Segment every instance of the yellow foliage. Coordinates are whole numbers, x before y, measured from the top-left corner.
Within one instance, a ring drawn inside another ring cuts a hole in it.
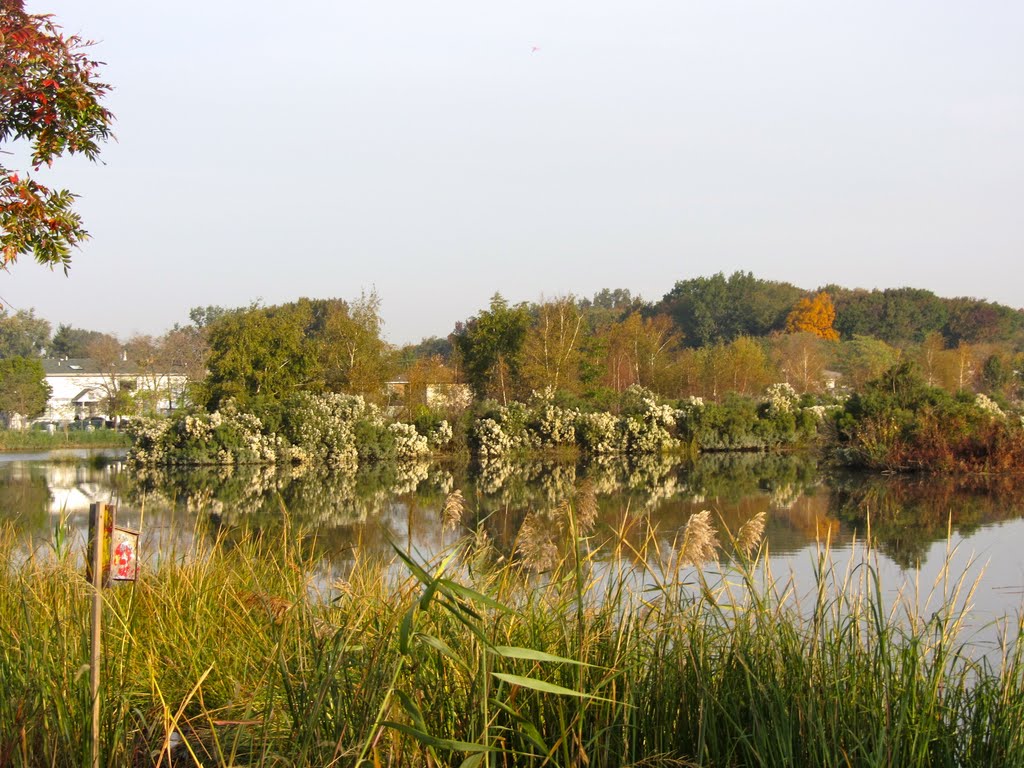
[[[820,292],[816,296],[801,298],[787,317],[786,328],[787,333],[808,332],[827,340],[837,340],[840,334],[832,328],[835,317],[835,311],[831,298],[827,292]]]

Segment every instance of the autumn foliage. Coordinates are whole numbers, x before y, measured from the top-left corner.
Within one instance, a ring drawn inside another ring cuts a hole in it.
[[[76,36],[65,37],[49,16],[25,13],[22,0],[0,0],[0,143],[23,140],[30,151],[29,161],[36,171],[66,153],[81,154],[92,160],[98,156],[99,144],[109,137],[113,115],[99,103],[110,87],[96,79],[99,64],[82,53],[89,44]],[[6,268],[22,254],[31,254],[39,263],[69,268],[71,248],[88,236],[77,213],[73,209],[74,194],[66,190],[52,189],[33,179],[26,170],[20,173],[0,164],[0,268]]]
[[[827,340],[838,340],[839,335],[833,328],[836,314],[830,295],[826,292],[820,292],[813,297],[805,297],[800,299],[787,317],[786,326],[787,333],[796,333],[807,332]]]

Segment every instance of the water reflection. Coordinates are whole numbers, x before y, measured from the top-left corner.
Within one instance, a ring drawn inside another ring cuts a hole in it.
[[[355,475],[329,473],[312,468],[216,467],[184,471],[130,470],[120,462],[15,460],[0,461],[0,520],[12,521],[19,537],[34,546],[48,541],[58,520],[66,519],[75,530],[85,531],[89,503],[100,501],[118,503],[122,520],[131,524],[145,520],[151,547],[183,546],[195,536],[232,538],[253,531],[280,530],[283,526],[315,532],[316,550],[335,563],[350,561],[356,548],[364,554],[389,554],[391,540],[426,555],[439,551],[467,530],[482,530],[502,556],[513,557],[524,521],[532,520],[535,527],[576,498],[583,487],[593,499],[594,543],[609,539],[613,532],[638,546],[653,531],[662,545],[670,547],[693,514],[708,508],[720,525],[734,532],[757,515],[765,515],[767,548],[776,559],[802,551],[827,537],[837,549],[870,532],[879,549],[901,568],[917,567],[930,556],[936,542],[946,540],[948,527],[963,538],[986,526],[1024,517],[1024,489],[1008,478],[909,478],[843,474],[825,477],[811,457],[798,455],[719,454],[684,463],[660,456],[629,460],[603,458],[579,463],[553,461],[489,462],[473,470],[463,465],[426,462],[372,467]],[[466,501],[462,530],[445,530],[441,512],[446,497],[458,488]]]
[[[902,477],[879,475],[840,474],[830,480],[830,508],[837,519],[863,537],[870,531],[871,538],[886,555],[903,568],[916,567],[925,561],[934,542],[946,539],[950,531],[965,539],[982,528],[999,522],[1024,518],[1024,490],[1017,478],[1009,476],[931,477]]]

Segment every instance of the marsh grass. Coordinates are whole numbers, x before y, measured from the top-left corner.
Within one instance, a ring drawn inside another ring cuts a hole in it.
[[[52,434],[44,431],[32,429],[20,430],[5,430],[0,430],[0,451],[43,451],[70,448],[128,448],[132,442],[126,433],[110,429],[102,429],[93,431],[59,430]]]
[[[946,571],[924,613],[920,594],[886,596],[869,549],[840,571],[824,542],[818,557],[815,588],[806,595],[773,578],[757,545],[757,524],[735,534],[715,531],[705,515],[673,547],[630,530],[643,522],[627,515],[618,530],[592,529],[586,489],[537,535],[559,534],[558,556],[539,572],[524,559],[505,561],[475,531],[430,563],[396,548],[396,563],[356,559],[345,580],[324,587],[307,537],[285,526],[280,538],[252,536],[230,544],[215,542],[164,558],[134,585],[106,590],[102,750],[105,765],[416,766],[777,766],[955,766],[1024,765],[1024,671],[1019,618],[1007,630],[998,656],[982,656],[964,638],[973,585]],[[89,587],[64,559],[43,550],[0,573],[0,766],[67,766],[87,764],[90,716],[87,673]],[[0,531],[0,558],[12,564],[16,539],[10,529]],[[450,518],[461,517],[463,500],[456,500]]]

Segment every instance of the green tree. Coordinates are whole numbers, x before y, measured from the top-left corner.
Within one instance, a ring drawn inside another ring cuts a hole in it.
[[[351,302],[334,301],[327,310],[320,336],[326,388],[332,391],[359,394],[376,400],[381,397],[385,383],[392,372],[392,349],[381,336],[382,322],[380,311],[381,301],[374,290]]]
[[[849,384],[854,390],[859,390],[868,382],[878,378],[885,372],[893,368],[900,360],[900,351],[881,340],[864,336],[856,335],[850,340],[842,343],[839,348],[839,361]]]
[[[489,309],[482,311],[464,325],[456,329],[455,342],[461,356],[466,379],[478,397],[495,397],[504,403],[520,394],[520,370],[522,349],[530,322],[528,308],[523,303],[513,307],[497,292],[491,300]]]
[[[981,375],[982,382],[989,393],[993,395],[1005,395],[1013,377],[1013,371],[1009,364],[1003,356],[997,353],[993,353],[986,358],[982,366]]]
[[[39,357],[46,348],[50,337],[50,323],[44,319],[35,317],[34,310],[19,310],[12,314],[0,308],[0,358],[13,357]]]
[[[946,349],[945,340],[939,331],[931,331],[926,334],[917,351],[917,359],[918,367],[922,373],[928,386],[940,386],[940,371],[943,354]]]
[[[100,64],[83,53],[88,44],[76,36],[65,37],[49,16],[25,13],[23,0],[0,0],[0,144],[12,141],[25,143],[30,151],[30,162],[36,169],[65,154],[81,154],[92,161],[98,157],[100,143],[109,138],[112,114],[100,104],[110,87],[96,79]],[[31,254],[40,264],[70,268],[70,250],[88,236],[79,216],[72,207],[75,195],[66,190],[49,188],[37,182],[25,171],[17,172],[0,164],[0,268],[7,269],[20,255]]]
[[[15,356],[0,360],[0,412],[7,414],[9,418],[15,414],[29,420],[38,416],[44,412],[51,393],[51,388],[45,381],[45,373],[41,360]]]
[[[527,334],[524,345],[523,375],[528,387],[538,391],[549,387],[556,391],[578,392],[580,376],[580,351],[584,334],[584,315],[572,296],[541,303],[536,309],[536,317]]]
[[[725,347],[727,380],[732,391],[745,395],[761,393],[772,380],[773,371],[763,344],[747,336],[740,336]]]
[[[91,344],[108,335],[97,331],[75,328],[65,324],[60,324],[49,343],[47,350],[47,356],[53,358],[84,358],[88,356],[88,349]]]
[[[288,394],[303,389],[318,391],[323,390],[323,375],[316,345],[307,336],[307,329],[313,318],[311,305],[301,303],[268,308],[254,308],[228,313],[216,320],[209,330],[208,376],[197,390],[197,395],[210,409],[217,408],[226,398],[235,398],[241,405],[248,405],[255,400],[277,401]]]
[[[654,310],[671,314],[689,346],[702,346],[719,342],[727,342],[741,335],[758,337],[783,328],[787,315],[804,291],[788,283],[768,281],[756,278],[749,272],[736,272],[726,278],[723,273],[678,282]]]
[[[785,381],[790,384],[800,393],[819,392],[824,386],[824,372],[835,346],[816,334],[809,332],[778,334],[772,338],[773,355],[777,366]]]
[[[671,319],[664,314],[644,318],[640,312],[633,312],[623,320],[610,326],[600,335],[606,352],[604,385],[617,392],[622,392],[633,384],[639,384],[666,395],[670,389],[675,389],[671,370],[676,351],[682,340]]]

